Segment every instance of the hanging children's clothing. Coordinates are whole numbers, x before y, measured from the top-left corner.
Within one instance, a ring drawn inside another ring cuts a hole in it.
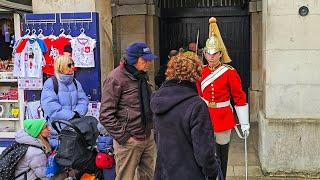
[[[30,78],[41,78],[42,76],[42,66],[45,64],[43,60],[43,53],[47,52],[48,50],[43,40],[37,38],[33,38],[28,37],[21,39],[20,38],[17,42],[16,47],[14,51],[14,68],[13,72],[15,77]]]
[[[64,48],[65,46],[70,44],[71,38],[67,37],[69,36],[64,35],[60,35],[56,40],[55,39],[52,45],[53,48],[51,54],[54,58],[54,60],[57,56],[62,55],[63,55],[64,52]]]
[[[96,45],[96,40],[91,38],[92,37],[87,36],[83,33],[80,34],[80,35],[72,40],[71,39],[72,54],[72,58],[76,67],[81,67],[86,68],[93,67],[95,66],[94,57],[94,51],[93,51]]]
[[[53,46],[54,42],[57,38],[55,37],[47,37],[43,39],[45,43],[48,48],[48,50],[44,55],[45,61],[45,65],[42,69],[44,73],[50,75],[54,75],[54,61],[59,55],[59,51]]]
[[[26,39],[21,38],[17,40],[14,45],[13,48],[12,56],[13,60],[14,67],[13,68],[13,76],[15,77],[19,77],[20,75],[21,70],[20,65],[21,53],[23,49],[25,46],[25,45],[28,40]],[[23,48],[21,48],[22,46]],[[18,52],[19,51],[21,52]]]
[[[53,35],[44,36],[41,31],[40,35],[36,36],[34,32],[32,35],[26,35],[17,41],[14,47],[13,58],[14,56],[14,68],[13,73],[15,77],[26,78],[42,78],[42,72],[48,75],[54,75],[54,63],[55,59],[64,54],[64,49],[67,45],[71,45],[72,51],[72,58],[74,61],[75,67],[79,67],[86,68],[95,67],[94,54],[94,49],[96,45],[96,40],[88,36],[83,32],[77,37],[74,38],[69,35],[62,33],[57,37]],[[20,84],[26,84],[25,82]]]
[[[44,67],[43,68],[43,72],[46,74],[50,75],[54,75],[54,62],[56,58],[57,58],[64,53],[64,48],[66,45],[70,45],[70,41],[71,39],[65,35],[60,35],[59,37],[49,36],[44,38],[44,41],[49,50],[48,52],[44,54],[45,61],[46,63]]]
[[[21,53],[20,66],[21,71],[20,73],[20,77],[28,77],[41,78],[42,76],[42,67],[45,64],[43,60],[43,53],[47,52],[47,48],[42,40],[38,39],[34,39],[36,40],[29,40],[26,44],[24,49]]]

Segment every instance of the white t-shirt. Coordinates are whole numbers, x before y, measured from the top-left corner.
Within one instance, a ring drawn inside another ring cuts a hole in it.
[[[30,77],[41,78],[42,74],[42,66],[44,65],[44,61],[42,51],[37,41],[35,41],[32,43],[29,42],[31,41],[28,41],[23,51],[22,51],[20,60],[21,72],[20,77]]]
[[[96,40],[83,34],[71,40],[72,54],[72,58],[76,67],[81,67],[86,68],[93,67],[95,66],[94,57],[94,51],[93,51],[96,45]]]
[[[13,57],[14,68],[13,69],[13,76],[15,77],[19,77],[20,75],[21,69],[20,62],[21,54],[19,53],[14,53],[12,57]]]
[[[22,39],[21,38],[17,40],[13,48],[13,50],[12,54],[14,67],[13,68],[13,76],[15,77],[19,77],[20,75],[21,70],[20,63],[21,54],[16,52],[16,47],[18,46]]]

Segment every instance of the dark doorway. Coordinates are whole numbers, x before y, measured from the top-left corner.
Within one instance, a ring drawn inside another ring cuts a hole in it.
[[[199,48],[203,48],[208,37],[208,19],[213,16],[217,18],[218,25],[232,61],[231,64],[239,73],[243,82],[243,88],[247,93],[250,86],[250,18],[248,10],[248,0],[163,0],[159,2],[161,8],[160,29],[160,64],[164,64],[167,63],[167,55],[171,49],[178,49],[181,47],[187,48],[189,42],[196,42],[197,33],[199,29]]]

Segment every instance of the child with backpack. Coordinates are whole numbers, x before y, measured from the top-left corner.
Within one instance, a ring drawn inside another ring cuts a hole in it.
[[[20,180],[24,180],[47,179],[45,176],[45,171],[47,163],[47,156],[51,151],[51,147],[48,142],[47,139],[50,133],[46,120],[42,119],[28,119],[23,122],[24,129],[17,131],[15,138],[16,142],[7,147],[0,156],[0,179],[13,180],[13,179]]]

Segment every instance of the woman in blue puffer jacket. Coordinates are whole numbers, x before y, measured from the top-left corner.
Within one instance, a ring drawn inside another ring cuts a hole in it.
[[[87,97],[81,86],[80,82],[74,79],[74,63],[70,56],[64,55],[57,58],[54,63],[55,75],[56,79],[58,83],[58,93],[55,92],[54,87],[54,82],[53,78],[50,78],[45,81],[41,95],[41,105],[44,112],[44,115],[47,119],[50,125],[53,120],[66,120],[68,121],[72,119],[77,118],[83,117],[87,113],[88,109],[88,104],[89,102]],[[49,140],[51,146],[56,147],[58,142],[57,139],[57,132],[54,130],[52,130]]]

